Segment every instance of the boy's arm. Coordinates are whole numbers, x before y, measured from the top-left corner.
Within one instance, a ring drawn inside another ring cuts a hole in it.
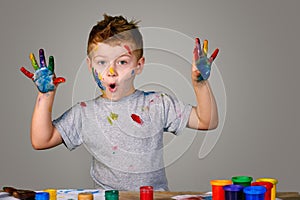
[[[192,108],[192,109],[187,126],[194,129],[204,130],[215,129],[218,125],[218,112],[216,102],[213,93],[209,84],[208,79],[210,75],[211,65],[220,50],[216,49],[209,59],[208,57],[207,59],[208,43],[206,39],[203,44],[203,49],[201,49],[200,40],[196,37],[196,43],[194,51],[194,57],[192,67],[192,82],[197,102],[197,106]]]
[[[197,102],[197,106],[192,108],[191,114],[190,114],[188,123],[188,127],[190,128],[202,130],[206,130],[215,129],[218,125],[218,112],[216,102],[208,81],[203,81],[203,82],[198,85],[199,86],[194,86],[194,91],[196,96]]]
[[[35,71],[34,73],[29,72],[23,67],[20,68],[21,72],[33,81],[37,87],[39,91],[35,105],[32,117],[31,128],[31,140],[33,148],[38,149],[44,149],[53,147],[58,145],[62,143],[62,139],[59,133],[56,128],[52,124],[52,108],[54,100],[56,88],[57,88],[58,84],[65,82],[65,79],[61,77],[56,77],[54,71],[54,60],[53,56],[49,56],[49,65],[47,66],[43,49],[39,50],[40,67],[37,63],[34,54],[31,53],[30,56],[31,63]]]
[[[31,128],[30,137],[31,135],[31,141],[33,148],[38,150],[50,148],[58,145],[62,143],[62,138],[57,129],[53,126],[52,121],[52,107],[54,100],[55,95],[55,91],[51,91],[47,93],[43,93],[39,92],[37,98],[34,109],[32,117]]]

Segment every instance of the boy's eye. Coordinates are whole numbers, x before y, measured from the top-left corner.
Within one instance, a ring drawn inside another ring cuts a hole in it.
[[[126,65],[128,62],[124,60],[120,60],[122,61],[118,61],[118,64],[122,65]]]
[[[97,63],[100,65],[105,65],[107,63],[104,61],[98,61]]]

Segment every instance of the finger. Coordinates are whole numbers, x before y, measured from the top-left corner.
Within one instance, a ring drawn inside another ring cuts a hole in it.
[[[53,56],[49,56],[49,64],[48,69],[53,72],[54,72],[54,57]]]
[[[55,77],[53,81],[54,85],[59,85],[57,84],[64,83],[66,81],[65,78],[61,77],[57,77],[56,79]]]
[[[46,67],[46,63],[45,58],[44,51],[45,50],[41,49],[39,51],[40,67],[41,68]]]
[[[23,67],[21,67],[20,70],[24,75],[31,79],[33,79],[34,74],[30,72]]]
[[[206,56],[207,56],[208,48],[208,40],[204,40],[203,43],[203,55]]]
[[[200,43],[200,42],[199,38],[195,38],[195,45],[193,53],[194,55],[193,65],[195,65],[195,63],[199,60],[199,56],[201,52]]]
[[[35,57],[33,53],[30,53],[30,57],[31,63],[34,69],[34,70],[38,70],[39,68],[39,67],[36,61]]]
[[[215,50],[211,56],[209,60],[211,62],[213,62],[217,56],[219,52],[219,49],[218,48],[216,49]]]

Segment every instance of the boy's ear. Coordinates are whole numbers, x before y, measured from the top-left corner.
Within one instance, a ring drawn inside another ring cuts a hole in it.
[[[144,65],[145,61],[145,57],[141,57],[138,61],[137,63],[137,67],[136,74],[140,74],[143,70]]]
[[[88,55],[86,59],[86,60],[89,71],[92,72],[92,62],[90,58],[89,57]]]

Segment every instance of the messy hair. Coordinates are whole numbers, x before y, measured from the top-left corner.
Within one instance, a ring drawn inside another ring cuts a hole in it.
[[[87,50],[87,54],[88,56],[98,43],[104,43],[112,45],[117,45],[123,42],[131,42],[134,46],[133,53],[136,55],[137,59],[141,58],[143,55],[143,41],[142,36],[137,26],[138,22],[134,20],[129,21],[122,16],[110,16],[104,13],[104,19],[96,24],[92,29],[89,34]]]

